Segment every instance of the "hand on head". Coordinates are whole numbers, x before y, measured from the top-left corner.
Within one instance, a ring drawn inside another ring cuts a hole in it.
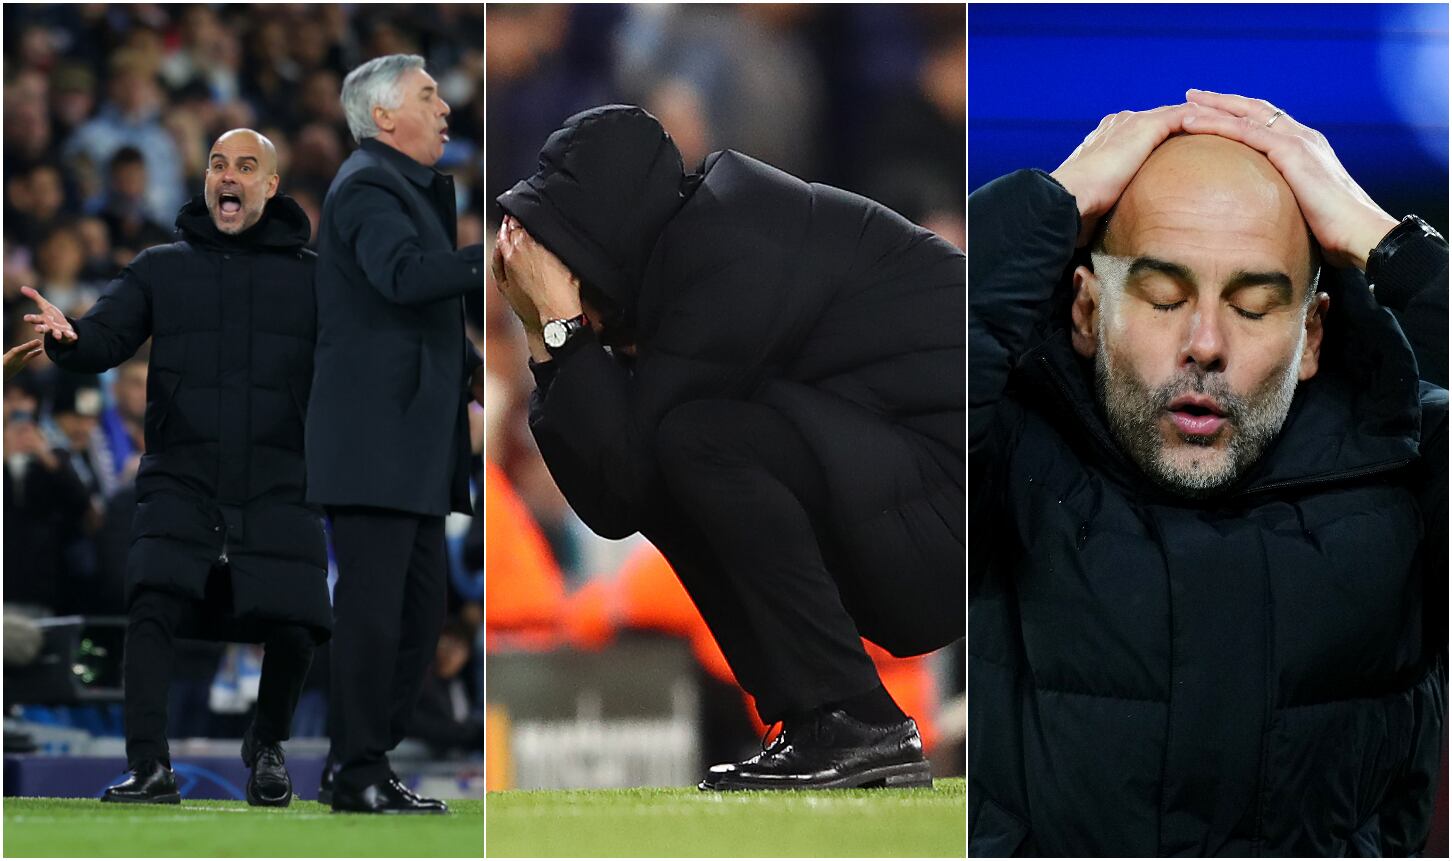
[[[1242,143],[1264,153],[1292,189],[1304,217],[1327,259],[1334,264],[1365,269],[1367,255],[1397,223],[1349,175],[1322,134],[1299,122],[1267,101],[1192,89],[1186,93],[1192,109],[1183,119],[1184,131],[1196,134],[1216,134]]]
[[[1384,235],[1398,222],[1378,206],[1348,174],[1324,137],[1266,101],[1193,89],[1187,92],[1187,103],[1138,112],[1124,111],[1104,117],[1098,126],[1051,175],[1075,197],[1082,218],[1078,246],[1087,245],[1099,222],[1114,206],[1149,155],[1167,139],[1176,134],[1213,134],[1242,143],[1264,154],[1292,189],[1304,218],[1330,263],[1364,268],[1366,257]]]

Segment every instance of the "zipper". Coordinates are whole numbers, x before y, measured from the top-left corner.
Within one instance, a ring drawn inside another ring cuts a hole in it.
[[[1329,483],[1348,480],[1386,472],[1391,472],[1411,464],[1415,458],[1404,458],[1394,461],[1390,461],[1341,472],[1298,479],[1292,479],[1242,490],[1230,498],[1235,498],[1248,496],[1264,492],[1324,483]]]

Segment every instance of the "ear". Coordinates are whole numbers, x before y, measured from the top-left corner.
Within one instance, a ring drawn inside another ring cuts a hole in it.
[[[1097,339],[1096,315],[1100,312],[1100,284],[1095,274],[1088,267],[1080,265],[1073,272],[1073,284],[1075,295],[1071,309],[1072,321],[1071,340],[1073,348],[1084,358],[1091,358],[1096,354],[1098,346]]]
[[[372,110],[372,117],[376,126],[382,131],[391,133],[396,128],[396,122],[392,117],[390,111],[380,106],[375,105]]]
[[[1305,321],[1306,333],[1305,343],[1300,360],[1298,379],[1303,382],[1314,377],[1319,368],[1319,354],[1324,332],[1325,316],[1330,302],[1329,295],[1323,292],[1318,295],[1312,306],[1307,312]]]
[[[278,174],[274,173],[269,179],[268,187],[266,195],[266,199],[270,199],[274,197],[278,188],[280,181],[280,177]]]

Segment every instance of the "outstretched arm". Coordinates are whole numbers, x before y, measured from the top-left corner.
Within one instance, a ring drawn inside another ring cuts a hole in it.
[[[126,361],[152,333],[151,286],[146,276],[147,264],[144,253],[122,272],[109,286],[92,308],[80,319],[73,321],[31,287],[23,287],[22,292],[38,304],[39,312],[24,317],[44,339],[46,352],[57,365],[68,370],[85,373],[99,373]]]

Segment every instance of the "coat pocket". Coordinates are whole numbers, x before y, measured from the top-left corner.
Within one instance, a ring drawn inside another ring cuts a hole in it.
[[[1029,835],[1028,826],[1019,819],[1001,808],[992,799],[985,799],[970,835],[968,853],[969,857],[1015,857]]]
[[[164,448],[164,430],[174,406],[177,390],[181,381],[181,375],[175,372],[154,367],[149,373],[155,380],[154,385],[148,381],[148,399],[144,421],[148,449],[158,451]]]

